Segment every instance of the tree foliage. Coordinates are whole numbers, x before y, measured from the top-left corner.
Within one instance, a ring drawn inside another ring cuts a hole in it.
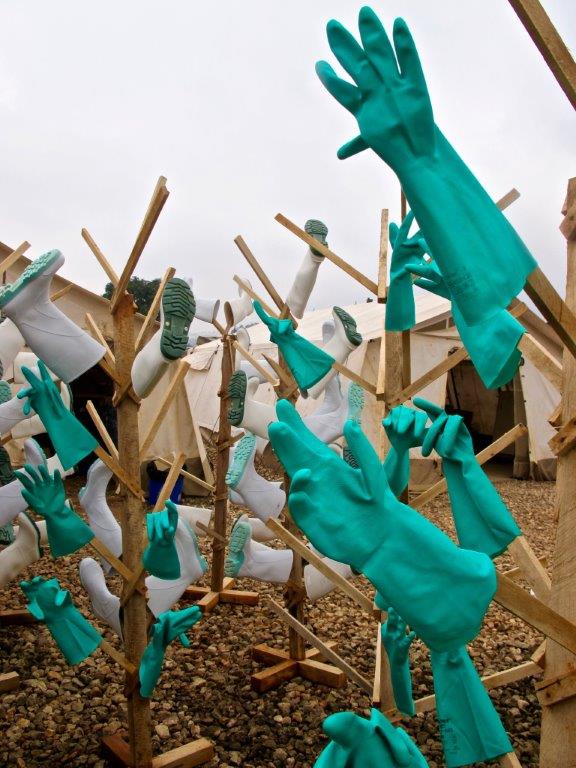
[[[148,280],[133,276],[128,283],[128,292],[132,294],[135,302],[140,313],[146,314],[152,302],[160,283],[160,279]],[[113,290],[113,286],[110,282],[106,284],[103,296],[108,299],[112,298]]]

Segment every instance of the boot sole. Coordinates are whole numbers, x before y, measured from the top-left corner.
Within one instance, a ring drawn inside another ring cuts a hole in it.
[[[234,451],[234,456],[232,464],[227,473],[225,479],[226,484],[231,488],[235,488],[242,477],[248,462],[254,450],[256,439],[253,434],[247,433],[237,444]]]
[[[56,250],[52,250],[42,255],[28,266],[20,276],[12,283],[0,288],[0,307],[4,307],[14,298],[31,282],[49,269],[62,255],[60,251]]]
[[[359,346],[362,342],[362,336],[357,330],[357,324],[353,317],[340,307],[334,307],[333,310],[341,322],[348,340],[353,346]]]
[[[6,485],[16,479],[17,479],[12,467],[9,455],[5,448],[0,446],[0,487]]]
[[[225,560],[224,572],[227,577],[233,577],[237,576],[245,558],[243,552],[244,547],[251,534],[251,529],[249,524],[242,521],[238,521],[233,528],[230,536],[228,553]]]
[[[228,421],[234,426],[239,426],[243,420],[247,382],[247,378],[246,373],[240,370],[233,373],[229,382],[228,391],[230,402],[228,413]]]
[[[6,381],[0,380],[0,404],[3,404],[9,401],[12,397],[12,393],[10,385]]]
[[[353,421],[360,425],[362,413],[365,403],[365,397],[363,388],[355,382],[351,382],[348,391],[348,419]]]
[[[163,323],[160,348],[164,357],[170,360],[176,360],[183,356],[187,348],[190,325],[194,319],[196,307],[194,297],[189,285],[184,280],[177,278],[169,280],[164,290],[162,297]]]
[[[359,469],[359,465],[356,459],[348,447],[349,446],[344,446],[343,451],[343,460],[350,466],[355,469]]]

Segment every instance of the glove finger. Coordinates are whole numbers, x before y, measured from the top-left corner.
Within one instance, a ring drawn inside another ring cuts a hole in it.
[[[339,77],[329,63],[325,61],[320,61],[316,63],[315,70],[321,82],[331,95],[343,106],[349,111],[354,114],[361,104],[361,94],[358,88],[354,85]]]
[[[418,410],[419,411],[414,411],[415,417],[414,436],[419,445],[421,445],[423,440],[426,433],[426,426],[428,418],[427,414],[422,411]]]
[[[40,379],[34,374],[30,368],[26,366],[22,366],[21,369],[22,373],[33,389],[34,389],[35,385],[40,382]]]
[[[434,422],[428,430],[423,442],[421,451],[423,456],[425,457],[429,456],[433,449],[439,436],[442,432],[448,418],[446,414],[441,414]]]
[[[321,455],[326,455],[331,456],[332,452],[323,441],[322,441],[311,432],[301,418],[296,409],[288,400],[281,400],[277,402],[276,409],[278,420],[286,424],[291,428],[301,441],[305,442],[311,449]]]
[[[26,473],[20,470],[13,472],[18,480],[19,480],[23,487],[30,491],[32,491],[34,487],[34,483]]]
[[[389,224],[389,240],[393,248],[394,248],[398,237],[399,229],[398,225],[393,222]]]
[[[377,74],[365,52],[353,35],[341,24],[332,19],[327,25],[327,35],[330,48],[342,66],[362,90],[373,90],[381,84]]]
[[[48,369],[44,362],[40,358],[38,361],[38,369],[40,373],[41,380],[45,382],[51,381],[51,377]]]
[[[433,420],[437,417],[444,413],[444,409],[440,406],[425,399],[420,397],[413,397],[413,404],[418,408],[423,411],[427,413],[429,417]]]
[[[399,73],[394,50],[387,34],[380,20],[372,9],[366,6],[360,9],[359,18],[359,29],[362,42],[365,52],[376,71],[384,81],[398,77]]]
[[[356,460],[369,489],[375,490],[375,485],[379,484],[381,480],[380,475],[382,475],[382,465],[372,445],[357,423],[351,420],[347,420],[344,426],[344,433],[349,449]]]
[[[443,453],[449,454],[452,453],[458,436],[459,431],[463,422],[463,417],[455,415],[456,416],[449,416],[442,438],[442,447]]]
[[[369,146],[361,136],[357,136],[340,147],[337,152],[338,159],[343,160],[353,156],[369,148]]]
[[[292,477],[300,470],[315,466],[319,458],[295,433],[288,425],[282,422],[274,422],[269,427],[269,438],[276,455],[289,476]]]
[[[41,476],[37,468],[32,465],[28,463],[24,465],[24,469],[34,483],[41,483]]]
[[[422,260],[421,262],[412,261],[407,263],[404,268],[406,272],[407,271],[426,279],[432,280],[435,274],[430,265]]]
[[[411,428],[414,422],[414,416],[412,415],[416,412],[412,409],[404,406],[400,406],[399,409],[398,423],[397,430],[399,435],[405,435]]]
[[[44,464],[40,464],[38,468],[41,479],[46,482],[53,480],[47,468]]]
[[[403,19],[397,18],[394,23],[393,30],[393,39],[402,78],[408,81],[419,93],[425,95],[428,99],[428,93],[425,78],[416,47],[408,27]]]
[[[405,217],[401,224],[398,236],[400,240],[400,243],[406,243],[406,238],[414,220],[414,213],[410,210]]]

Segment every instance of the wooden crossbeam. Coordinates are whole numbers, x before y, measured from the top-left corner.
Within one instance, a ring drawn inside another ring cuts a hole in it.
[[[51,301],[54,302],[66,295],[71,291],[73,287],[73,283],[69,283],[53,293],[50,298]]]
[[[260,303],[267,314],[274,317],[279,317],[278,313],[268,305],[266,301],[243,280],[238,275],[234,275],[233,279],[236,284],[243,289],[243,290],[253,301],[257,301]]]
[[[110,454],[118,461],[119,457],[118,450],[96,409],[92,401],[90,399],[85,406],[101,438]]]
[[[549,575],[545,568],[531,547],[525,536],[521,535],[515,538],[508,546],[508,550],[533,589],[537,597],[545,602],[549,601],[551,585],[551,580]]]
[[[255,369],[275,388],[279,383],[278,379],[274,378],[266,368],[260,364],[252,354],[241,345],[238,341],[234,340],[232,343],[235,350],[239,352],[239,354],[252,364]]]
[[[530,333],[525,333],[518,344],[518,348],[522,353],[556,389],[559,393],[561,391],[562,381],[562,364],[541,344]]]
[[[90,313],[85,313],[85,319],[86,323],[93,337],[104,347],[105,351],[104,357],[111,368],[115,369],[116,363],[114,355],[108,344],[108,343],[98,325]]]
[[[121,299],[126,291],[130,279],[164,205],[169,195],[166,185],[166,178],[160,177],[134,245],[123,270],[119,278],[110,302],[110,311],[114,314],[117,310]]]
[[[379,249],[377,295],[377,299],[379,303],[385,303],[387,298],[388,257],[388,247],[389,213],[388,209],[382,209],[381,213],[380,232],[380,244]]]
[[[367,391],[376,396],[376,385],[368,381],[347,367],[335,361],[332,365],[333,369],[347,378],[357,383]]]
[[[3,260],[0,263],[0,274],[8,271],[20,258],[30,247],[30,243],[24,241]]]
[[[160,283],[144,320],[137,338],[135,348],[137,354],[144,345],[149,329],[154,322],[159,311],[161,299],[165,288],[168,281],[174,277],[176,271],[174,267],[169,267],[166,271]]]
[[[116,287],[119,281],[119,277],[102,252],[86,228],[82,228],[81,235],[94,255],[108,277],[113,286]]]
[[[123,654],[118,651],[106,640],[102,639],[99,647],[103,651],[130,674],[135,675],[138,671],[136,666],[129,661]]]
[[[559,295],[549,280],[538,266],[528,277],[524,290],[559,337],[572,356],[576,357],[576,317]]]
[[[215,486],[209,483],[186,470],[182,468],[180,471],[180,475],[184,477],[189,479],[209,491],[214,492]],[[163,457],[157,457],[155,461],[164,465],[165,466],[171,466],[172,462],[167,459]]]
[[[469,357],[469,354],[465,347],[460,347],[454,352],[413,382],[396,395],[388,402],[388,406],[392,408],[405,402],[436,380],[445,373],[453,368],[461,362]]]
[[[287,397],[289,398],[293,392],[296,392],[299,388],[292,374],[288,370],[284,368],[276,361],[272,357],[262,353],[262,356],[278,376],[279,380],[291,393]]]
[[[129,490],[137,498],[144,500],[144,495],[140,486],[131,480],[115,458],[109,454],[99,445],[94,451],[94,452]]]
[[[186,456],[184,452],[180,452],[175,458],[167,475],[164,482],[152,511],[157,512],[163,509],[165,503],[169,498],[176,482],[183,468],[184,463],[186,460]]]
[[[205,525],[198,520],[195,524],[196,528],[197,527],[201,530],[207,535],[220,541],[226,545],[228,541],[227,538],[219,533],[215,530],[209,526]]]
[[[182,358],[178,364],[176,372],[165,392],[157,411],[140,446],[140,455],[142,461],[146,458],[146,454],[169,408],[185,378],[189,368],[189,364]]]
[[[572,417],[569,421],[564,424],[559,430],[550,440],[548,444],[553,453],[557,456],[566,456],[576,445],[576,417]]]

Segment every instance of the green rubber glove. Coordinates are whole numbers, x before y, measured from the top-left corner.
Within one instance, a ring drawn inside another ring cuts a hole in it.
[[[52,442],[56,452],[64,469],[68,469],[72,467],[89,454],[98,446],[98,442],[65,406],[61,398],[58,388],[52,380],[44,363],[39,359],[38,366],[41,376],[40,380],[27,366],[22,366],[22,372],[31,386],[17,393],[17,398],[28,398],[23,408],[24,415],[28,415],[32,409],[38,414]]]
[[[459,542],[462,547],[484,553],[493,557],[503,552],[511,541],[521,534],[520,529],[495,488],[476,459],[471,438],[461,416],[448,416],[442,408],[424,399],[415,397],[413,401],[415,406],[424,410],[433,422],[427,433],[422,446],[422,456],[429,456],[433,449],[442,457],[442,467],[447,483],[452,512]]]
[[[140,695],[144,697],[151,697],[161,672],[166,648],[178,635],[182,643],[187,647],[191,644],[184,633],[202,618],[202,610],[197,606],[193,606],[179,611],[167,611],[159,615],[151,630],[150,640],[142,656],[139,670],[140,688]]]
[[[310,388],[320,381],[330,370],[335,359],[295,332],[294,328],[290,319],[278,319],[267,315],[259,302],[253,301],[254,309],[260,318],[270,330],[270,338],[278,347],[293,375],[300,389],[304,391]]]
[[[102,636],[82,614],[76,608],[73,603],[69,591],[61,589],[57,579],[44,580],[40,577],[36,577],[30,582],[22,581],[20,586],[30,601],[28,608],[37,619],[44,622],[69,664],[76,665],[93,653],[99,646],[102,640]]]
[[[336,100],[353,114],[358,123],[361,134],[341,148],[337,154],[342,160],[371,147],[396,173],[425,238],[430,246],[455,302],[469,325],[478,325],[506,307],[522,289],[528,276],[537,265],[518,235],[435,124],[431,103],[416,47],[406,24],[402,19],[395,19],[393,33],[393,47],[379,19],[371,8],[363,7],[359,15],[359,27],[362,45],[338,22],[330,21],[327,27],[328,41],[335,56],[356,84],[339,78],[327,62],[319,62],[315,67],[321,81]],[[466,232],[466,249],[462,248],[462,232]]]
[[[178,511],[173,501],[167,500],[164,509],[158,512],[148,513],[146,517],[148,539],[149,543],[143,554],[142,561],[144,566],[149,573],[161,579],[172,580],[180,577],[181,571],[178,555],[174,541],[178,520]]]
[[[370,720],[363,718],[351,712],[341,712],[333,714],[324,720],[323,729],[331,741],[314,764],[314,768],[427,768],[427,762],[405,731],[392,725],[383,714],[372,708]]]
[[[392,607],[382,607],[381,596],[377,596],[381,599],[376,601],[377,606],[388,612],[388,618],[381,628],[382,640],[389,660],[391,677],[395,702],[399,711],[406,715],[412,716],[416,713],[412,694],[412,682],[410,670],[409,652],[410,646],[416,635],[413,631],[407,633],[407,625]]]
[[[521,354],[518,345],[525,331],[523,326],[505,310],[500,310],[493,316],[484,322],[481,327],[468,325],[457,305],[452,302],[452,314],[461,339],[484,385],[490,389],[497,388],[509,382],[515,375],[521,360]],[[415,284],[451,301],[451,295],[435,262],[426,262],[422,259],[418,262],[410,262],[405,266],[405,270],[420,276]]]
[[[488,694],[465,648],[463,647],[448,653],[437,653],[432,651],[430,656],[433,675],[437,714],[447,768],[456,768],[494,759],[513,750],[505,730]]]
[[[414,219],[414,214],[410,210],[399,228],[394,222],[389,225],[389,238],[393,249],[392,252],[390,272],[390,282],[387,295],[385,321],[385,329],[389,331],[401,331],[408,330],[414,326],[416,319],[412,277],[405,267],[408,263],[421,256],[425,251],[425,243],[419,231],[411,237],[407,237]]]
[[[344,435],[359,468],[354,469],[308,430],[292,405],[286,401],[279,401],[276,408],[278,421],[269,425],[269,437],[277,456],[291,478],[289,509],[296,523],[320,552],[363,573],[382,595],[388,605],[393,607],[428,646],[440,650],[449,650],[470,641],[478,633],[486,610],[496,590],[496,573],[490,558],[483,554],[459,548],[441,531],[416,511],[398,501],[389,488],[385,471],[372,446],[358,425],[349,420],[344,427]]]
[[[70,554],[78,550],[94,538],[94,534],[87,524],[78,516],[66,500],[66,496],[62,479],[57,469],[51,477],[46,467],[42,465],[36,468],[26,463],[24,468],[26,472],[19,471],[15,473],[23,486],[22,495],[31,509],[46,519],[46,527],[51,553],[54,558]]]
[[[418,410],[401,405],[394,408],[382,422],[390,443],[390,448],[386,456],[384,466],[390,487],[395,496],[399,496],[407,486],[409,481],[410,467],[409,448],[421,446],[426,432],[427,416]]]

